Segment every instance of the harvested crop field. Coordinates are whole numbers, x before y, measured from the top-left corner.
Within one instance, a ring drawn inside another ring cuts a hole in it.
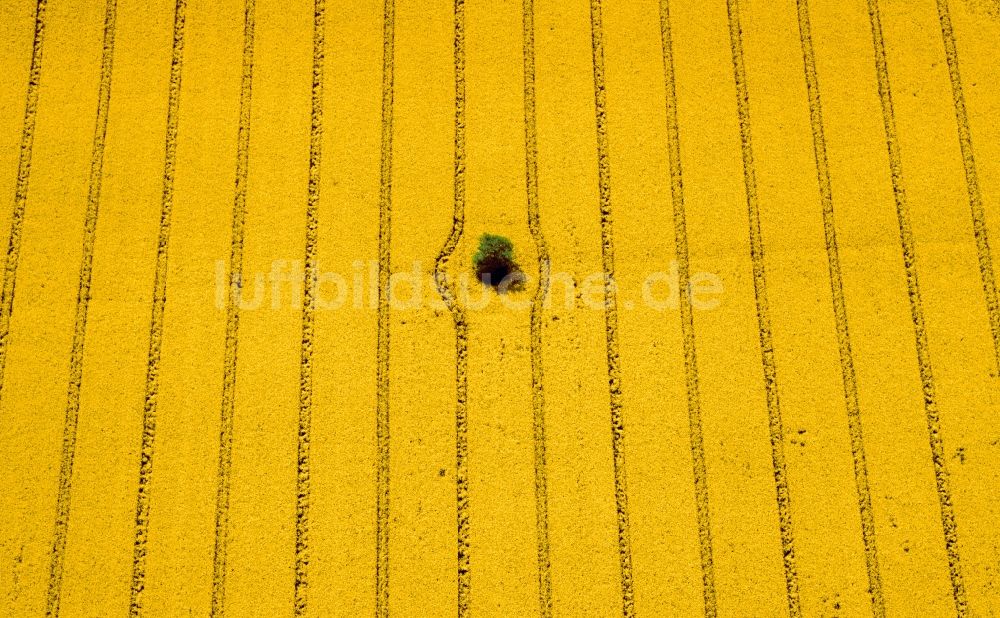
[[[993,0],[240,0],[4,0],[0,5],[0,169],[0,261],[0,615],[27,616],[589,616],[992,617],[1000,614],[1000,312],[991,246],[1000,246],[1000,5]]]

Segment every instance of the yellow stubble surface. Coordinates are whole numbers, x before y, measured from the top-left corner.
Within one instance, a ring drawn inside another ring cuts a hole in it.
[[[740,155],[740,140],[726,11],[722,2],[706,7],[700,3],[671,2],[671,11],[677,79],[679,118],[692,272],[711,272],[720,277],[725,290],[718,309],[695,314],[711,513],[719,614],[739,614],[749,608],[763,615],[778,615],[787,612],[782,555],[754,295],[749,244],[749,226]]]
[[[6,612],[12,615],[39,615],[45,611],[69,374],[69,359],[74,323],[93,136],[98,96],[104,6],[96,3],[69,3],[49,7],[45,45],[46,80],[41,83],[39,112],[32,166],[33,177],[26,206],[16,300],[8,342],[2,406],[3,492],[5,498],[0,525],[4,531],[2,568]]]
[[[14,195],[17,178],[16,172],[20,155],[25,112],[25,88],[30,72],[34,37],[35,13],[33,3],[25,1],[5,3],[0,12],[0,65],[4,66],[3,84],[0,90],[0,134],[3,140],[0,149],[0,169],[9,170],[0,180],[0,194],[7,199]],[[0,213],[1,228],[5,238],[9,233],[11,212]]]
[[[296,472],[299,396],[299,361],[301,353],[302,271],[294,265],[304,257],[306,191],[308,168],[308,128],[312,57],[311,37],[286,38],[287,31],[311,32],[313,11],[310,2],[262,2],[256,4],[254,71],[243,266],[244,308],[241,312],[236,382],[230,506],[230,539],[227,556],[226,611],[232,615],[263,616],[279,614],[292,603],[294,572]]]
[[[523,291],[509,291],[501,297],[489,289],[483,297],[481,284],[471,282],[468,315],[469,329],[469,462],[472,589],[471,612],[478,614],[529,615],[538,611],[537,559],[535,525],[534,456],[529,321],[529,304],[536,282]],[[483,232],[508,236],[516,248],[516,258],[526,265],[538,264],[528,227],[525,176],[521,4],[506,0],[492,5],[469,3],[465,15],[466,25],[467,161],[465,230],[448,270],[451,277],[470,279],[471,260]],[[481,298],[490,304],[477,310]]]
[[[897,221],[889,175],[889,166],[876,83],[869,17],[864,5],[845,10],[823,2],[812,7],[814,41],[827,129],[831,179],[855,362],[886,608],[889,613],[918,605],[929,615],[950,615],[953,609],[940,513],[929,446]]]
[[[707,493],[696,486],[685,346],[673,267],[677,254],[668,148],[671,146],[658,1],[604,0],[602,13],[626,480],[635,609],[641,615],[787,616],[791,575],[804,616],[871,616],[860,506],[848,423],[796,3],[739,2],[795,565],[784,571],[726,2],[670,1],[681,163],[691,274],[722,281],[717,297],[695,294],[695,347]],[[375,565],[386,557],[391,616],[447,616],[456,612],[456,385],[460,377],[452,313],[440,301],[432,270],[454,223],[455,100],[454,2],[397,0],[388,233],[395,279],[389,316],[388,391],[378,393],[378,261],[382,143],[383,1],[355,0],[326,6],[318,228],[319,293],[312,353],[307,616],[371,615],[377,607]],[[538,342],[532,342],[529,303],[536,290],[538,257],[527,218],[522,2],[465,3],[465,228],[445,270],[453,280],[471,279],[471,259],[483,232],[507,235],[531,281],[502,297],[472,281],[468,311],[469,610],[477,616],[539,613],[533,388],[544,394],[548,543],[554,615],[618,615],[624,606],[613,462],[590,2],[536,0],[534,19],[540,233],[548,245],[554,276]],[[955,616],[866,3],[813,0],[809,6],[870,498],[886,615]],[[276,616],[294,611],[297,453],[315,3],[257,1],[224,611],[231,616]],[[230,247],[242,68],[244,1],[188,2],[142,616],[210,615]],[[175,2],[118,2],[116,48],[60,595],[61,616],[123,615],[128,611]],[[0,614],[42,615],[53,590],[49,579],[100,71],[104,2],[49,2],[39,104],[0,414]],[[970,615],[993,616],[996,598],[997,374],[948,65],[935,1],[879,2],[962,572]],[[987,231],[1000,239],[996,43],[998,10],[989,0],[949,1]],[[13,204],[36,3],[19,0],[0,7],[0,191]],[[389,514],[377,521],[377,401],[389,405]],[[543,381],[532,384],[532,344],[540,344]],[[0,237],[6,247],[11,210],[0,212]],[[378,529],[388,529],[387,555],[376,555]],[[707,527],[699,528],[698,501],[707,503]]]
[[[154,268],[160,215],[168,85],[174,8],[170,1],[150,4],[122,2],[117,9],[116,61],[120,64],[113,78],[102,186],[102,204],[98,217],[91,299],[88,314],[79,421],[73,464],[71,520],[67,542],[61,609],[67,616],[127,612],[132,568],[132,547],[125,540],[134,534],[137,486]]]
[[[318,238],[319,290],[314,351],[311,488],[311,551],[310,611],[313,616],[351,616],[372,614],[375,606],[371,573],[375,563],[375,424],[372,414],[376,401],[376,355],[377,299],[372,299],[370,270],[378,257],[378,222],[381,122],[382,2],[370,0],[328,5],[326,16],[326,51],[324,65],[323,133]]]
[[[959,66],[973,143],[978,180],[982,194],[987,226],[991,239],[1000,234],[1000,159],[997,155],[999,127],[994,120],[1000,108],[1000,82],[997,64],[992,61],[990,54],[1000,33],[1000,6],[985,2],[951,2],[949,6],[956,39]],[[991,250],[995,253],[997,249],[995,240],[991,245]]]
[[[455,431],[456,374],[455,332],[451,316],[439,299],[432,275],[434,262],[451,230],[453,197],[454,113],[453,12],[451,2],[437,1],[432,3],[398,2],[395,17],[395,91],[392,188],[392,271],[422,273],[422,300],[415,308],[391,312],[389,397],[390,453],[389,555],[389,614],[431,615],[440,607],[454,608],[457,602],[456,553]],[[407,298],[408,285],[398,285],[400,301]],[[369,581],[374,591],[374,575],[369,571]]]
[[[539,166],[539,202],[541,229],[549,247],[553,276],[544,320],[543,341],[548,471],[550,555],[554,611],[569,615],[618,613],[622,607],[617,540],[606,352],[601,286],[601,237],[598,198],[595,118],[588,5],[545,0],[537,3],[535,28]],[[581,285],[589,278],[590,302],[583,302]]]
[[[1000,425],[995,413],[998,405],[996,362],[975,243],[972,218],[938,13],[931,2],[904,13],[891,4],[886,7],[884,24],[889,62],[893,62],[892,85],[896,100],[903,163],[913,217],[929,343],[941,417],[941,435],[951,482],[967,596],[971,609],[996,607],[1000,600],[994,582],[1000,536],[993,524],[999,514],[993,497],[999,486],[995,462],[999,447],[995,443]]]
[[[997,64],[989,59],[1000,34],[1000,8],[986,3],[979,4],[951,3],[951,17],[955,31],[957,52],[975,157],[975,162],[989,238],[994,239],[1000,236],[1000,126],[994,121],[1000,109],[1000,75]],[[991,470],[987,462],[995,457],[996,449],[1000,446],[995,425],[980,434],[981,429],[973,429],[969,439],[981,454],[976,457],[979,468],[975,473],[980,480],[971,482],[994,488],[1000,484],[1000,477],[994,466]],[[1000,550],[1000,543],[994,525],[992,538],[986,536],[979,541],[987,561],[994,561],[984,581],[985,604],[996,603],[996,563]],[[990,352],[989,347],[985,351],[979,350],[979,377],[988,370],[995,385],[999,370],[988,365],[989,359],[981,356]],[[990,501],[982,501],[987,494],[976,488],[975,493],[979,496],[971,510],[979,514],[996,506]],[[990,343],[983,334],[978,334],[979,346],[986,346]],[[991,252],[996,256],[998,240],[991,243]],[[991,409],[996,410],[995,390]],[[979,428],[980,419],[975,419],[973,428]],[[984,531],[992,529],[988,525]]]
[[[662,55],[658,3],[617,0],[604,4],[604,27],[608,68],[608,128],[611,144],[612,191],[624,398],[626,414],[627,466],[637,610],[689,615],[702,612],[703,596],[693,465],[680,309],[676,282],[677,256],[674,242],[663,62],[653,62]],[[645,301],[645,295],[664,304],[653,307]]]
[[[167,299],[164,320],[164,342],[161,357],[161,388],[151,490],[148,561],[143,605],[149,615],[207,614],[210,608],[219,438],[219,412],[224,362],[226,265],[230,246],[242,43],[242,27],[243,6],[241,2],[197,2],[189,3],[185,31],[185,57],[179,117],[177,163],[167,277]]]
[[[753,133],[767,281],[776,351],[777,375],[788,469],[798,575],[804,615],[863,615],[871,611],[865,562],[858,493],[855,482],[848,422],[839,354],[821,206],[797,16],[793,3],[767,5],[746,3],[742,12],[746,59],[749,67],[751,129]]]
[[[930,451],[916,355],[895,206],[890,185],[881,114],[875,88],[863,86],[876,80],[871,43],[860,44],[860,33],[871,34],[870,23],[864,6],[846,12],[827,5],[817,5],[813,12],[817,61],[826,104],[832,182],[844,263],[844,284],[849,306],[867,451],[887,612],[918,605],[929,615],[951,615],[954,609],[937,492],[929,455]],[[839,32],[859,33],[858,41]],[[900,362],[886,363],[885,358],[897,358]],[[849,79],[847,75],[859,75],[864,79]]]

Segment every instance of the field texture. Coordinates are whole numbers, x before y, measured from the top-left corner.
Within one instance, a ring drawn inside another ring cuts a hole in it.
[[[0,615],[15,617],[491,616],[1000,617],[1000,310],[993,257],[1000,241],[1000,2],[990,0],[1,0],[0,10],[0,317]],[[516,285],[494,289],[475,278],[472,261],[484,233],[505,236],[514,247]]]

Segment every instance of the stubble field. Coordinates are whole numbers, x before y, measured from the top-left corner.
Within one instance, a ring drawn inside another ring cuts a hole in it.
[[[1000,244],[1000,7],[995,0],[468,0],[5,0],[0,6],[0,240],[6,248],[0,302],[0,614],[11,616],[379,616],[1000,616],[1000,316],[990,244]],[[473,256],[484,233],[511,239],[524,280],[512,290],[494,290],[473,277]]]

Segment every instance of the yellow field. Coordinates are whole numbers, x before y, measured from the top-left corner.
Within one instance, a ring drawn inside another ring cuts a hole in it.
[[[0,197],[0,242],[6,239],[0,313],[0,616],[751,616],[1000,616],[1000,314],[990,243],[1000,244],[1000,9],[998,0],[423,0],[4,0],[0,5]],[[473,277],[473,257],[485,232],[510,238],[526,280],[510,291],[495,291]]]

